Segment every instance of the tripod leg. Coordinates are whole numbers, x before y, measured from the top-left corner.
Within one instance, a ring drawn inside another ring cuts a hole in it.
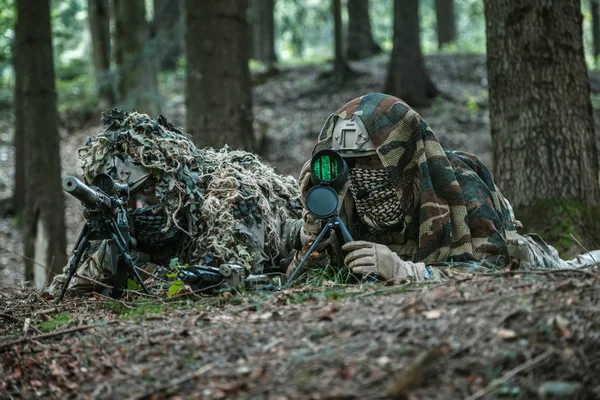
[[[340,217],[336,215],[336,216],[332,218],[335,222],[336,229],[338,227],[346,243],[353,241],[353,239],[348,229]]]
[[[306,253],[303,258],[294,271],[284,286],[286,289],[289,285],[295,278],[297,274],[315,249],[316,247],[323,238],[326,232],[333,227],[333,223],[330,219],[323,228],[309,249]]]
[[[76,252],[69,265],[69,270],[67,278],[60,293],[55,302],[57,304],[62,300],[66,292],[71,280],[77,269],[82,256],[89,244],[88,240],[89,228],[87,224],[83,228],[77,243],[80,244],[76,248]]]

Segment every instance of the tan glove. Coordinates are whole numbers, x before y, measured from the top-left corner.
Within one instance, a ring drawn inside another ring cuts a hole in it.
[[[392,280],[398,282],[404,282],[408,281],[419,282],[425,279],[425,263],[414,263],[402,260],[397,254],[393,252],[385,245],[364,241],[352,241],[342,246],[342,249],[348,253],[344,260],[346,265],[356,274],[363,275],[363,277],[375,275],[385,280]]]

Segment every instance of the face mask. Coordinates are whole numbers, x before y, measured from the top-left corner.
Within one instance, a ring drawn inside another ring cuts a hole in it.
[[[397,196],[397,192],[392,185],[387,171],[380,168],[371,169],[357,168],[351,168],[349,171],[349,189],[354,199],[359,219],[366,224],[373,230],[381,230],[388,229],[399,224],[401,219],[401,211],[400,202]]]
[[[167,228],[167,216],[163,208],[159,204],[154,206],[149,206],[136,209],[130,213],[135,230],[135,237],[138,243],[138,247],[145,248],[150,248],[163,247],[174,243],[179,240],[180,232],[174,224]]]

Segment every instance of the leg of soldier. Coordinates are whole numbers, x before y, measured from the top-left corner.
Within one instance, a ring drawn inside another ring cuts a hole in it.
[[[89,278],[95,281],[105,284],[110,284],[112,278],[112,274],[110,262],[111,258],[110,247],[105,239],[90,257],[84,260],[79,266],[74,277],[71,281],[66,295],[71,295],[75,293],[88,293],[94,291],[102,291],[102,287],[85,278]],[[58,295],[66,281],[68,274],[68,265],[63,269],[63,273],[55,277],[48,291],[54,295]]]

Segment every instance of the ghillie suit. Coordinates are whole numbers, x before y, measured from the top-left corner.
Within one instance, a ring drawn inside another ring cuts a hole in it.
[[[226,147],[218,150],[210,148],[197,149],[189,136],[177,129],[162,116],[155,120],[144,114],[113,110],[102,117],[103,131],[88,140],[78,152],[84,179],[89,183],[99,173],[111,173],[126,180],[117,169],[122,165],[137,166],[150,173],[151,178],[145,189],[136,194],[135,199],[144,203],[130,213],[135,231],[133,235],[138,241],[138,251],[149,254],[152,262],[161,265],[167,265],[170,259],[177,258],[180,265],[193,264],[216,266],[232,263],[244,266],[248,274],[261,273],[265,265],[273,265],[290,251],[281,238],[280,230],[285,221],[298,219],[301,208],[297,184],[293,178],[278,175],[256,155]]]

